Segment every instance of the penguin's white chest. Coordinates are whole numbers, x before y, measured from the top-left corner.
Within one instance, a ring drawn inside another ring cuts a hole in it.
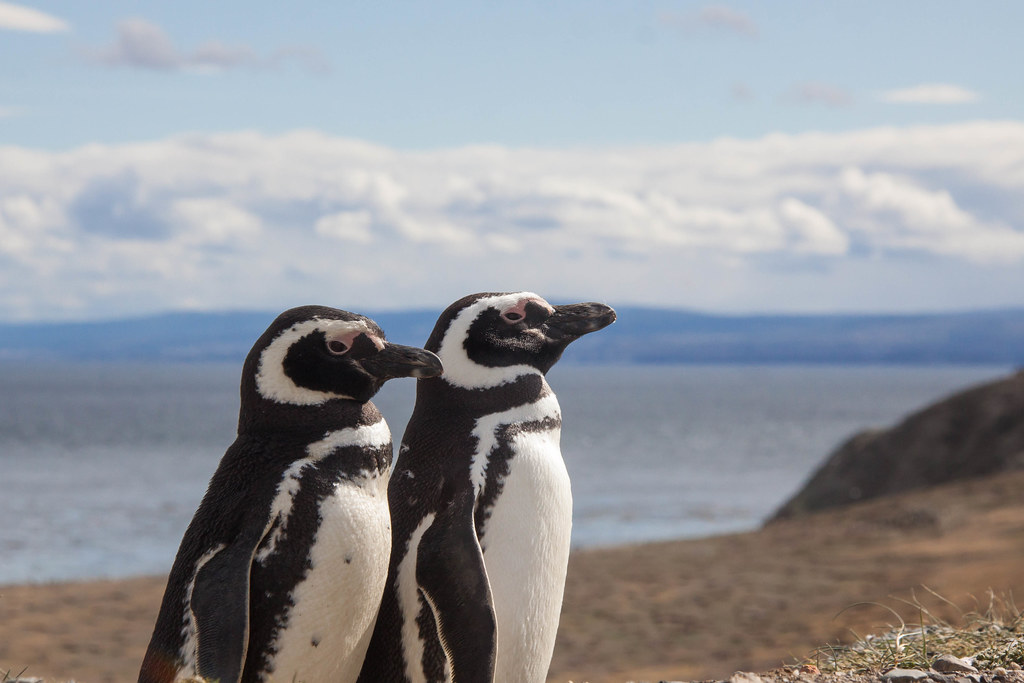
[[[390,518],[386,493],[388,473],[376,473],[368,476],[337,482],[333,491],[320,505],[320,524],[310,552],[308,573],[291,594],[293,603],[275,646],[277,651],[268,680],[299,681],[355,681],[359,673],[372,631],[387,575],[390,552]]]
[[[553,649],[560,613],[570,547],[572,504],[570,482],[559,448],[560,429],[556,426],[536,431],[522,431],[512,436],[509,444],[512,454],[500,494],[495,501],[482,535],[485,564],[492,593],[498,629],[495,683],[541,683],[545,680]]]

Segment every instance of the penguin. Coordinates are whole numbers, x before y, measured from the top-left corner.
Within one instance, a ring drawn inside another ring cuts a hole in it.
[[[596,302],[554,306],[532,292],[473,294],[453,303],[440,317],[424,347],[441,357],[444,375],[418,379],[416,404],[403,438],[388,491],[393,524],[393,548],[381,608],[359,680],[363,683],[452,681],[456,683],[544,683],[550,662],[559,619],[570,546],[572,507],[570,482],[559,448],[561,417],[559,403],[544,376],[573,340],[611,324],[617,316],[612,308]]]
[[[386,422],[370,400],[389,378],[438,376],[443,367],[430,351],[388,343],[380,327],[367,317],[323,306],[305,306],[284,311],[255,343],[243,364],[237,437],[220,462],[178,549],[138,680],[142,683],[164,683],[192,679],[230,683],[264,681],[355,681],[371,634],[387,572],[391,537],[386,491],[392,457],[392,440]]]

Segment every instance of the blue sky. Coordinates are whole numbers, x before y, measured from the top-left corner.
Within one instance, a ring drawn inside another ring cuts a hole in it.
[[[593,299],[728,311],[918,311],[1024,305],[1024,48],[1019,38],[1024,5],[1016,2],[494,2],[271,3],[250,2],[0,2],[0,241],[0,320],[116,317],[179,308],[274,308],[314,302],[349,308],[441,307],[471,290],[530,289],[556,300]]]
[[[687,2],[383,2],[379,3],[269,2],[40,2],[30,6],[63,22],[67,29],[49,33],[5,31],[0,46],[2,62],[19,68],[4,70],[2,104],[23,113],[4,122],[3,140],[52,150],[97,141],[111,143],[150,139],[187,131],[219,132],[250,128],[276,134],[303,127],[403,148],[433,148],[479,143],[547,146],[669,143],[766,134],[1018,117],[1024,106],[1019,27],[1024,24],[1024,7],[1014,2],[731,3],[727,5]],[[929,84],[961,87],[969,101],[945,106],[889,102],[884,94]],[[119,36],[143,34],[132,22],[146,22],[166,39],[172,58],[160,64],[161,47],[152,40],[114,55]],[[197,52],[211,45],[220,46],[223,60],[187,64]]]

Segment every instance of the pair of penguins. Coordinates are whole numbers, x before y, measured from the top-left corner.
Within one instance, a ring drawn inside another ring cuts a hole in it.
[[[543,683],[554,647],[569,553],[571,520],[571,485],[559,450],[560,408],[544,376],[571,342],[616,320],[612,308],[594,303],[553,306],[534,293],[472,294],[443,311],[423,350],[390,343],[372,319],[336,309],[309,305],[283,312],[256,342],[243,366],[238,436],[222,459],[178,550],[139,679],[140,683],[198,680],[223,683],[260,681],[388,683],[392,682]],[[393,470],[391,432],[370,399],[389,378],[418,377],[416,403]]]

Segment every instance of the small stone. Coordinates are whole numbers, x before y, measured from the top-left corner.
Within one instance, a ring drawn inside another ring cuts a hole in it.
[[[1007,670],[1003,667],[996,667],[993,671],[994,676],[1002,678],[1006,678],[1007,674]]]
[[[977,673],[978,669],[963,659],[950,655],[941,655],[932,662],[932,668],[936,671],[944,673]]]
[[[729,680],[729,683],[764,683],[762,678],[757,674],[749,672],[735,672]]]
[[[816,665],[810,664],[803,664],[798,670],[799,675],[816,675],[820,673],[819,669]]]
[[[897,668],[889,671],[882,676],[882,680],[888,683],[911,683],[929,678],[929,674],[927,672],[915,669],[901,669]]]

